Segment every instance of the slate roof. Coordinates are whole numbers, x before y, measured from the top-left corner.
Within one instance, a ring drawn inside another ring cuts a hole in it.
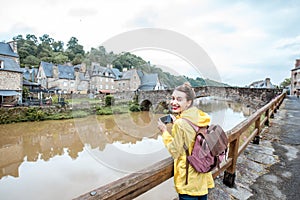
[[[139,87],[140,90],[153,90],[155,87],[158,81],[158,74],[144,74],[141,80],[141,85]]]
[[[133,75],[134,71],[132,70],[127,71],[123,72],[122,78],[120,79],[130,79]]]
[[[38,69],[36,68],[29,69],[27,68],[21,68],[23,72],[23,75],[24,79],[32,81],[34,81],[34,79],[38,72]]]
[[[2,55],[14,57],[18,58],[19,56],[18,54],[13,51],[11,47],[8,43],[0,42],[0,55]]]
[[[268,84],[266,80],[262,80],[254,82],[248,87],[259,88],[275,88],[275,87],[270,81],[270,84]]]
[[[101,66],[98,64],[92,63],[92,75],[103,75],[103,73],[106,69],[106,67]]]
[[[299,70],[300,69],[300,65],[296,67],[291,70],[292,71]]]
[[[47,78],[52,78],[53,76],[53,64],[51,63],[46,62],[42,61],[41,62],[40,64],[43,69],[45,74]]]
[[[118,71],[120,70],[116,68],[112,68],[111,70],[113,74],[114,74],[116,79],[120,79],[122,76],[122,72]]]
[[[58,65],[58,77],[61,79],[75,79],[74,71],[74,67],[72,66]]]
[[[18,63],[14,60],[10,58],[4,57],[0,57],[0,60],[2,60],[4,64],[3,63],[3,68],[0,70],[4,70],[18,72],[23,72]]]
[[[84,75],[86,74],[83,72],[79,72],[79,79],[83,81],[89,81],[88,77]]]

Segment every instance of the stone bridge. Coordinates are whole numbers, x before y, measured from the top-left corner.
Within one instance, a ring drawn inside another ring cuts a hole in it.
[[[283,91],[280,89],[253,88],[231,87],[219,87],[205,86],[203,87],[195,87],[194,89],[197,98],[202,97],[210,96],[242,103],[252,108],[257,109],[264,105],[268,102]],[[173,90],[155,90],[151,91],[142,91],[126,92],[118,93],[114,94],[116,101],[126,99],[134,99],[137,94],[138,97],[138,102],[143,110],[149,110],[151,107],[156,110],[160,106],[166,108],[168,104],[172,94]]]

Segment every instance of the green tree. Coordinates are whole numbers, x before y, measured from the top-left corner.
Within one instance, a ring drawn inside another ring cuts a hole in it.
[[[51,37],[47,34],[45,34],[41,37],[39,37],[39,38],[41,42],[50,46],[54,41],[54,39],[53,38],[49,38]]]
[[[78,60],[80,54],[81,55],[83,59],[83,57],[85,54],[85,52],[82,45],[78,44],[78,39],[74,37],[71,37],[71,38],[67,44],[66,54],[71,62],[72,60],[73,62],[73,58],[74,60],[76,56],[77,56],[77,60]],[[79,54],[78,57],[77,54],[78,54]],[[81,59],[80,62],[82,61]]]
[[[280,87],[283,88],[287,87],[291,85],[291,78],[286,78],[281,84],[280,82]]]
[[[54,52],[52,55],[53,59],[52,59],[54,64],[63,64],[67,62],[68,62],[68,57],[61,52]]]
[[[131,69],[133,67],[137,69],[141,68],[141,66],[143,66],[147,64],[147,62],[142,59],[142,58],[128,52],[124,52],[115,57],[117,58],[115,58],[112,63],[112,64],[121,71],[123,71],[123,68]]]
[[[40,60],[36,57],[32,55],[30,55],[26,57],[23,61],[26,67],[27,66],[38,66],[40,62]]]
[[[63,52],[64,50],[63,45],[64,47],[64,43],[61,41],[57,41],[59,42],[54,41],[52,44],[53,51],[56,52]]]

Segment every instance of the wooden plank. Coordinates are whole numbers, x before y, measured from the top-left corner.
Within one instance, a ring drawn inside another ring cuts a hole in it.
[[[214,179],[226,169],[231,165],[232,165],[232,158],[228,158],[225,162],[221,164],[220,169],[217,169],[212,172],[213,177]]]
[[[252,133],[251,134],[247,139],[239,148],[238,152],[238,156],[245,150],[248,145],[253,139],[257,134],[258,133],[258,129],[254,129]]]

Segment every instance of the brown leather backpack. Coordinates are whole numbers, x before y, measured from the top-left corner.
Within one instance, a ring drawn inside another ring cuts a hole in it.
[[[185,119],[193,128],[196,132],[195,143],[191,155],[189,155],[188,147],[185,144],[184,147],[186,154],[187,159],[186,162],[186,185],[188,182],[188,168],[190,163],[194,169],[198,172],[202,173],[206,173],[211,171],[218,167],[219,169],[220,164],[223,160],[226,154],[228,146],[228,138],[225,132],[220,125],[211,125],[207,127],[199,127],[190,121]]]

